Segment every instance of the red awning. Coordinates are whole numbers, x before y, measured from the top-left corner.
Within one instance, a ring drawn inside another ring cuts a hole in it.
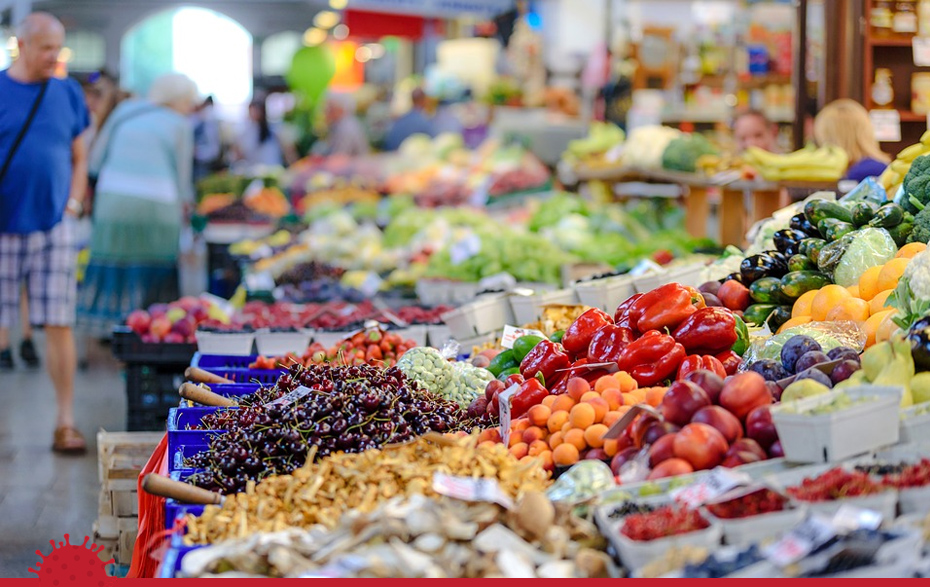
[[[442,35],[444,31],[443,21],[414,16],[356,10],[344,10],[343,21],[347,26],[352,37],[369,38],[378,38],[386,36],[395,36],[417,41],[422,38],[424,33],[424,26],[429,20],[433,20],[435,33]]]

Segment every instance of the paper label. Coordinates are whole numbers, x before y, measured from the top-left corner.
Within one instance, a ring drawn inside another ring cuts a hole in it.
[[[275,287],[275,282],[271,275],[267,272],[259,272],[257,273],[251,273],[245,276],[245,282],[246,288],[250,291],[272,291]]]
[[[537,330],[533,329],[516,327],[511,325],[505,325],[500,343],[503,348],[507,349],[511,349],[516,339],[526,335],[533,335],[542,337],[543,339],[547,339],[545,334]]]
[[[674,490],[670,493],[674,500],[693,508],[700,506],[740,486],[749,484],[751,480],[749,475],[727,468],[717,467],[699,481],[688,486]]]
[[[509,446],[509,440],[511,429],[511,401],[514,395],[519,391],[520,384],[514,384],[499,394],[499,406],[500,434],[505,446]]]
[[[578,366],[573,366],[568,368],[556,370],[559,372],[567,372],[573,370],[577,372],[588,372],[598,370],[604,370],[608,372],[608,374],[619,372],[619,364],[612,362],[604,362],[600,363],[590,363]]]
[[[875,137],[879,142],[901,142],[901,126],[900,115],[898,111],[893,109],[882,109],[880,110],[871,110],[869,113],[874,131]]]
[[[508,509],[513,508],[514,504],[510,497],[504,493],[496,479],[454,476],[436,472],[433,478],[433,489],[439,494],[466,501],[478,501],[496,503]]]
[[[303,386],[299,386],[294,390],[272,401],[265,404],[265,406],[285,405],[289,405],[305,397],[315,390]]]
[[[915,66],[922,67],[930,66],[930,37],[923,37],[913,36],[912,41],[913,61]]]
[[[651,414],[661,421],[664,419],[660,413],[647,404],[639,404],[631,407],[624,416],[611,425],[603,437],[605,440],[618,438],[627,427],[632,423],[636,416],[642,413]]]
[[[877,530],[880,526],[884,517],[879,512],[871,510],[859,508],[844,504],[837,511],[834,515],[832,521],[833,526],[841,531],[850,532],[860,529]]]
[[[379,291],[383,281],[376,273],[369,271],[363,281],[358,288],[361,293],[367,297],[374,297]]]
[[[829,519],[817,514],[812,514],[800,524],[792,529],[779,540],[763,549],[763,554],[769,561],[778,566],[783,567],[794,563],[802,559],[821,545],[833,538],[836,533],[834,528]]]
[[[470,234],[453,244],[450,248],[450,260],[453,265],[458,265],[477,255],[481,251],[482,245],[480,237],[474,234]]]

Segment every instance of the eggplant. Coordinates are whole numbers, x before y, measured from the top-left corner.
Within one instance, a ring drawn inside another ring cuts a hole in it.
[[[821,235],[816,226],[812,224],[802,212],[797,214],[791,218],[789,225],[790,229],[799,230],[805,233],[808,237],[821,238]]]
[[[912,346],[912,354],[915,364],[919,371],[930,371],[930,316],[925,316],[913,324],[908,331],[907,336]]]
[[[767,254],[772,257],[783,270],[784,274],[788,272],[788,266],[789,256],[779,251],[775,250],[768,251],[763,251],[763,253]]]
[[[741,262],[740,271],[742,278],[741,282],[745,285],[751,284],[757,280],[766,277],[774,277],[781,278],[787,271],[787,261],[783,261],[774,257],[770,254],[766,253],[761,253],[746,258]]]
[[[721,284],[727,281],[734,280],[741,284],[745,285],[744,279],[741,272],[735,272],[728,275],[723,279],[721,280]]]
[[[790,257],[796,254],[800,253],[800,242],[809,236],[803,231],[788,228],[775,232],[773,238],[776,249],[780,252]]]

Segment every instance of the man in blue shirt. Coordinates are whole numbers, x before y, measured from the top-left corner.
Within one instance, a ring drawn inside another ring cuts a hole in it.
[[[412,106],[411,110],[393,122],[385,137],[384,145],[386,150],[392,151],[397,150],[405,139],[414,134],[423,134],[434,137],[433,126],[430,120],[425,114],[426,96],[422,89],[417,88],[412,92]]]
[[[47,369],[56,391],[57,413],[53,449],[62,452],[82,452],[87,449],[84,439],[74,425],[73,400],[76,354],[72,327],[75,317],[76,287],[76,253],[73,217],[80,215],[87,186],[87,167],[85,147],[80,135],[89,126],[89,116],[80,86],[73,80],[54,78],[58,58],[64,39],[64,27],[53,15],[39,12],[29,15],[17,30],[19,57],[7,70],[0,72],[0,243],[0,327],[7,329],[16,322],[21,288],[24,283],[29,302],[29,319],[34,326],[44,326],[47,345]],[[9,340],[0,340],[0,350],[9,346]]]

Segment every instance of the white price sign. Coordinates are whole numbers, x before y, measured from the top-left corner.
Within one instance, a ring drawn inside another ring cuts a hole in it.
[[[740,486],[749,484],[752,480],[747,474],[726,468],[717,467],[699,481],[691,485],[675,490],[671,494],[674,500],[693,508],[700,506]]]
[[[874,131],[875,137],[880,142],[901,142],[901,126],[900,115],[898,111],[893,109],[882,109],[880,110],[871,110],[869,114]]]
[[[477,478],[453,476],[442,473],[435,473],[433,479],[433,489],[439,494],[466,501],[480,501],[496,503],[510,509],[515,505],[509,496],[502,491],[497,480],[489,478]]]
[[[509,440],[511,428],[511,401],[514,395],[519,391],[520,384],[514,384],[498,395],[499,405],[500,433],[504,446],[509,446]]]
[[[922,37],[914,36],[912,40],[913,61],[915,66],[921,67],[930,66],[930,37]]]
[[[450,260],[453,265],[458,265],[477,255],[481,251],[482,245],[480,237],[474,234],[470,234],[453,244],[450,248]]]
[[[266,404],[266,406],[285,405],[289,405],[307,396],[315,390],[303,386],[299,386],[294,390]]]
[[[526,328],[521,328],[510,325],[505,325],[501,340],[501,346],[506,349],[511,349],[516,339],[526,335],[532,335],[539,336],[545,339],[547,338],[545,334],[537,330]]]
[[[785,567],[802,559],[821,545],[833,538],[836,534],[835,530],[829,519],[817,514],[812,514],[803,522],[794,528],[779,540],[763,549],[763,555],[771,562],[781,567]]]

